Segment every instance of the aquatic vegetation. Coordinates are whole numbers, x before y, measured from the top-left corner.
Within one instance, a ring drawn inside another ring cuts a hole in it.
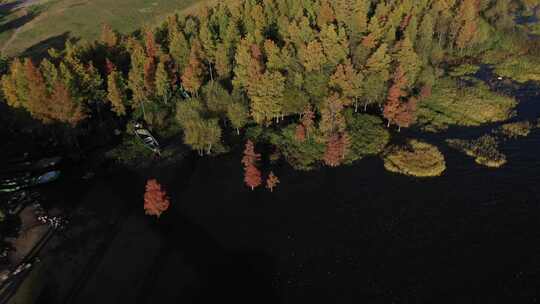
[[[290,165],[296,168],[294,169],[307,171],[316,168],[319,161],[323,159],[325,148],[324,143],[317,139],[320,137],[318,130],[315,130],[302,141],[299,141],[296,137],[297,124],[293,124],[283,129],[278,133],[274,133],[270,135],[270,142],[275,145]]]
[[[113,160],[123,165],[137,167],[143,166],[153,159],[154,153],[143,144],[139,139],[132,135],[124,135],[124,137],[121,144],[105,153],[105,157]]]
[[[356,114],[351,110],[346,112],[346,116],[347,128],[351,141],[350,151],[346,158],[346,163],[350,163],[369,155],[375,155],[382,152],[390,140],[390,134],[387,128],[384,127],[384,123],[382,119],[376,116],[364,114]]]
[[[472,75],[478,72],[480,68],[478,65],[467,64],[463,64],[461,65],[456,67],[452,69],[449,73],[450,76],[457,77],[469,75]]]
[[[425,129],[435,131],[445,129],[450,125],[469,126],[478,126],[485,123],[495,122],[507,120],[514,115],[513,109],[517,104],[516,100],[510,97],[501,95],[491,91],[485,83],[479,80],[471,79],[455,79],[447,77],[439,80],[434,86],[432,95],[419,103],[418,116],[418,121]]]
[[[475,158],[475,160],[478,164],[495,168],[503,166],[507,161],[505,155],[499,151],[499,141],[493,136],[489,135],[485,135],[477,139],[472,140],[454,139],[448,139],[447,142],[450,147],[457,149],[463,152],[467,155]]]
[[[383,155],[384,164],[385,168],[389,171],[417,177],[430,177],[439,176],[446,170],[446,165],[444,155],[440,152],[438,148],[430,144],[416,140],[409,140],[405,146],[390,146]]]
[[[540,59],[535,56],[525,55],[527,56],[514,56],[506,59],[499,63],[495,65],[494,71],[497,75],[510,78],[518,82],[523,83],[530,81],[540,81]]]
[[[502,133],[505,136],[509,138],[525,137],[529,135],[532,130],[534,126],[528,121],[522,121],[520,122],[508,123],[501,126],[498,131]]]

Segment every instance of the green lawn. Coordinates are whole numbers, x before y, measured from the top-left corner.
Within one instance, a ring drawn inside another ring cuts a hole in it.
[[[107,23],[120,32],[128,33],[146,24],[155,25],[164,20],[165,17],[175,12],[180,12],[211,1],[206,0],[82,0],[40,0],[29,9],[37,11],[36,16],[22,25],[17,34],[10,44],[4,49],[5,55],[15,55],[37,45],[54,45],[63,41],[67,36],[94,39],[98,37],[102,23]],[[15,31],[11,30],[0,33],[0,43],[4,44]],[[3,21],[14,17],[7,15],[0,20],[2,24],[10,21]]]

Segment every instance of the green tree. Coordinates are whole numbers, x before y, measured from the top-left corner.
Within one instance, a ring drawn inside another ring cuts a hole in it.
[[[122,116],[126,115],[126,110],[125,106],[127,103],[126,87],[125,82],[120,72],[113,70],[108,76],[107,86],[108,88],[107,100],[111,103],[112,109],[118,116]]]
[[[244,127],[247,123],[249,118],[249,111],[247,107],[243,104],[239,102],[232,102],[227,105],[227,116],[230,121],[233,128],[235,128],[238,135],[240,134],[240,129]]]
[[[183,71],[187,66],[189,61],[190,49],[189,44],[185,37],[184,33],[180,29],[175,28],[169,32],[169,38],[168,36],[169,44],[169,51],[171,56],[175,62],[178,68],[178,70]]]

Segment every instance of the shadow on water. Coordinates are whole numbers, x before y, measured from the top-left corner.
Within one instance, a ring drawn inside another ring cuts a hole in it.
[[[164,244],[140,291],[137,303],[177,303],[181,302],[190,303],[209,303],[229,300],[238,303],[252,303],[255,298],[258,303],[279,303],[278,299],[272,283],[272,276],[275,271],[275,260],[262,251],[225,250],[208,231],[181,215],[179,210],[171,209],[169,213],[159,220],[154,226],[160,233]],[[187,269],[191,269],[193,276],[189,277]]]
[[[180,167],[166,170],[155,170],[154,176],[161,180],[169,191],[172,203],[171,208],[158,220],[154,220],[152,227],[159,233],[163,245],[140,289],[137,303],[175,303],[179,302],[194,303],[210,303],[218,301],[229,300],[239,303],[252,303],[255,298],[258,303],[279,303],[278,299],[272,284],[272,275],[275,271],[275,262],[273,258],[259,250],[229,250],[225,248],[202,226],[196,223],[184,215],[181,209],[182,201],[182,193],[190,184],[190,177],[196,170],[198,159],[194,152],[185,160]],[[186,269],[191,269],[192,273],[190,278],[189,273]]]

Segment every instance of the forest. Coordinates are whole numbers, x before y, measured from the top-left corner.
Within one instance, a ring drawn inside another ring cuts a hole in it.
[[[57,138],[66,148],[77,149],[84,138],[112,138],[115,130],[129,130],[132,121],[143,121],[158,137],[180,141],[201,155],[220,154],[235,148],[245,149],[243,164],[246,170],[246,182],[252,189],[262,183],[259,165],[263,160],[283,158],[296,169],[307,170],[323,166],[335,167],[351,163],[369,155],[388,155],[395,147],[385,150],[390,141],[405,128],[415,128],[428,132],[437,132],[453,125],[471,126],[504,121],[511,117],[516,103],[513,98],[489,90],[486,84],[472,77],[480,64],[493,65],[498,75],[511,78],[519,82],[538,81],[540,73],[540,42],[528,40],[529,30],[516,22],[516,16],[537,14],[538,0],[301,0],[243,0],[224,3],[202,9],[194,15],[172,15],[158,28],[144,27],[130,35],[122,35],[106,24],[101,25],[101,37],[96,41],[68,41],[63,50],[51,49],[40,58],[10,58],[5,61],[1,84],[4,102],[12,109],[5,123],[8,130],[37,129]],[[435,172],[426,172],[425,177],[440,174],[445,158],[434,148]],[[119,154],[129,155],[125,149],[134,149],[129,132],[124,132]],[[272,190],[279,180],[271,172],[267,187]],[[424,151],[432,151],[431,147],[412,141]]]

